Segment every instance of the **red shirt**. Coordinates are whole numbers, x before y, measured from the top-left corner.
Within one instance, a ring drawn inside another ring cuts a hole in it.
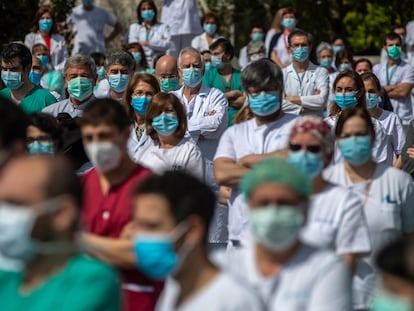
[[[81,216],[84,230],[88,232],[107,237],[118,238],[123,228],[132,218],[132,193],[137,185],[142,182],[145,178],[153,174],[150,170],[139,165],[136,168],[121,184],[115,186],[111,186],[107,195],[103,195],[99,181],[99,176],[97,170],[93,169],[81,176],[84,192],[82,212]],[[136,269],[130,270],[121,270],[122,276],[122,285],[124,305],[124,311],[150,311],[154,310],[156,302],[162,289],[163,283],[149,280]]]

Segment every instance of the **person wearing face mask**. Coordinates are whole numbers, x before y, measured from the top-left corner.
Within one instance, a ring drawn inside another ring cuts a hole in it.
[[[95,53],[91,53],[90,57],[94,60],[97,69],[96,70],[97,75],[96,84],[94,90],[95,91],[96,90],[98,85],[101,80],[105,79],[105,68],[104,66],[106,57],[105,54],[97,52],[93,52]]]
[[[326,106],[324,113],[325,114],[330,108],[330,102],[332,102],[333,98],[332,86],[337,74],[337,72],[334,68],[333,63],[333,53],[332,46],[326,42],[321,41],[323,42],[319,43],[316,49],[316,54],[319,64],[319,66],[326,68],[328,72],[329,76],[329,90],[328,103],[324,106]]]
[[[340,257],[327,250],[319,250],[300,241],[300,231],[306,222],[308,202],[311,191],[311,184],[309,179],[300,171],[284,160],[277,157],[265,160],[257,165],[242,178],[240,186],[249,205],[248,215],[250,231],[254,241],[245,247],[223,255],[216,256],[216,261],[223,266],[224,270],[234,275],[242,282],[252,286],[266,304],[268,310],[288,310],[292,311],[307,310],[321,310],[332,307],[336,310],[351,311],[351,278],[350,271]]]
[[[234,68],[231,62],[234,55],[234,50],[230,41],[220,37],[211,44],[210,49],[212,55],[211,58],[212,69],[206,72],[203,78],[203,82],[206,86],[218,89],[223,92],[227,99],[229,104],[228,113],[228,125],[231,126],[235,115],[245,102],[244,90],[240,82],[241,73],[239,69]]]
[[[401,59],[402,59],[408,63],[412,64],[408,58],[406,39],[407,35],[406,27],[403,25],[399,24],[394,26],[393,27],[391,31],[397,34],[401,37]],[[384,47],[381,49],[380,58],[380,62],[378,63],[382,63],[386,62],[388,57],[387,52]]]
[[[99,52],[105,54],[106,50],[106,45],[118,36],[122,31],[122,26],[115,15],[100,7],[94,5],[94,0],[82,0],[81,4],[73,8],[71,13],[67,19],[66,24],[73,24],[73,33],[75,33],[74,42],[74,46],[70,55],[80,54],[85,55],[89,55],[94,52]],[[106,38],[104,33],[105,24],[114,28]]]
[[[264,45],[264,31],[263,27],[259,26],[253,26],[251,31],[250,34],[250,39],[249,43],[253,41],[254,42],[262,42]],[[239,65],[241,69],[242,69],[247,66],[250,62],[248,58],[247,47],[247,45],[240,49],[239,56]],[[264,58],[265,56],[265,50],[263,54]]]
[[[180,82],[178,76],[177,60],[174,56],[168,55],[164,55],[157,61],[155,69],[155,75],[160,85],[161,91],[166,92],[171,92],[177,90],[180,86]]]
[[[161,23],[157,21],[158,10],[153,0],[141,0],[136,9],[138,23],[131,24],[129,28],[128,43],[138,42],[144,48],[145,54],[141,57],[146,57],[147,61],[151,68],[154,68],[154,59],[161,54],[167,54],[168,50],[174,48],[173,44],[171,40],[170,28],[168,24]]]
[[[301,233],[301,240],[318,248],[325,248],[333,250],[336,254],[341,255],[352,271],[355,271],[357,256],[370,251],[370,243],[367,228],[362,211],[362,201],[348,189],[334,185],[324,179],[322,172],[330,163],[334,148],[334,136],[329,125],[319,117],[313,116],[305,116],[297,121],[292,129],[289,142],[289,152],[287,162],[298,169],[312,180],[312,195],[310,199],[306,224]]]
[[[60,101],[55,104],[45,108],[41,111],[57,117],[59,113],[68,113],[72,118],[80,116],[85,108],[93,101],[96,99],[93,92],[97,75],[96,72],[96,65],[92,58],[78,54],[72,56],[66,61],[64,69],[65,89],[66,87],[70,98]]]
[[[135,67],[134,72],[137,73],[145,73],[154,74],[154,70],[150,68],[148,64],[145,56],[145,52],[142,46],[137,42],[133,43],[129,43],[127,47],[127,50],[133,57],[135,61]]]
[[[413,111],[411,93],[414,83],[414,71],[413,67],[401,59],[402,44],[400,36],[393,32],[385,36],[384,43],[384,49],[386,49],[388,57],[386,62],[374,66],[373,72],[378,78],[391,100],[395,112],[400,118],[405,128],[406,129],[413,116]]]
[[[352,53],[348,50],[346,49],[342,49],[344,50],[341,50],[335,54],[335,69],[336,67],[338,72],[342,72],[348,70],[353,70],[354,61]]]
[[[115,51],[108,56],[105,61],[105,65],[106,73],[105,72],[106,79],[102,80],[99,84],[97,89],[95,92],[95,96],[98,98],[111,98],[118,101],[118,102],[122,102],[123,95],[127,87],[128,83],[132,76],[134,72],[135,65],[135,61],[128,52],[122,51]]]
[[[283,91],[283,77],[282,72],[278,66],[268,59],[261,59],[250,64],[243,70],[241,80],[242,84],[246,91],[250,108],[253,118],[235,125],[227,129],[221,137],[214,159],[214,174],[216,182],[221,186],[232,188],[229,204],[228,228],[229,234],[229,247],[237,246],[246,242],[246,236],[248,219],[247,206],[241,195],[238,187],[240,179],[261,160],[281,153],[288,147],[288,136],[297,116],[285,113],[281,109],[281,103]]]
[[[45,45],[50,52],[50,59],[54,69],[63,72],[64,64],[68,56],[67,48],[65,38],[60,34],[59,23],[57,23],[54,11],[49,5],[44,5],[39,7],[35,15],[31,32],[25,36],[24,44],[31,50],[35,44],[39,43]]]
[[[39,86],[32,83],[29,77],[30,75],[32,64],[32,56],[29,50],[25,45],[18,43],[10,43],[2,50],[1,57],[1,78],[6,88],[0,90],[0,96],[12,101],[21,108],[24,112],[28,113],[37,112],[50,105],[56,103],[56,99],[51,93]]]
[[[204,181],[204,161],[199,149],[186,134],[187,128],[187,123],[186,114],[183,106],[175,95],[161,92],[155,95],[149,105],[145,116],[146,134],[151,137],[152,142],[138,149],[136,156],[137,161],[146,167],[151,169],[159,175],[168,170],[177,170],[184,171]]]
[[[375,131],[369,114],[366,108],[356,107],[344,111],[339,117],[335,129],[335,135],[344,161],[329,167],[324,172],[324,178],[330,182],[349,188],[361,199],[365,218],[367,223],[371,246],[371,252],[358,258],[356,271],[353,281],[353,298],[355,310],[367,310],[372,302],[377,276],[377,270],[374,260],[376,255],[381,248],[389,242],[405,235],[412,235],[414,231],[414,211],[411,206],[414,201],[414,185],[411,178],[408,174],[383,163],[376,163],[371,156],[375,135]]]
[[[312,48],[312,35],[301,30],[295,30],[288,36],[289,50],[292,54],[292,64],[283,68],[284,84],[284,90],[285,96],[283,102],[283,111],[298,115],[311,114],[322,116],[324,108],[327,102],[329,94],[329,75],[326,68],[313,64],[309,59],[310,52]]]
[[[389,101],[388,97],[383,97],[383,90],[377,77],[372,72],[362,73],[361,77],[363,81],[366,94],[366,102],[368,111],[372,118],[374,118],[380,122],[384,129],[388,139],[387,152],[388,156],[386,162],[390,165],[396,165],[402,159],[398,159],[404,146],[406,135],[401,121],[395,113],[385,110],[380,107],[381,102],[385,99]]]
[[[124,310],[133,310],[146,311],[152,310],[162,286],[162,282],[150,281],[135,268],[135,257],[118,249],[129,242],[119,236],[132,218],[132,210],[128,207],[132,206],[132,190],[147,177],[153,174],[150,170],[132,161],[128,154],[127,143],[130,136],[130,121],[123,107],[113,100],[108,98],[96,100],[87,107],[79,121],[85,151],[94,167],[81,176],[85,196],[82,203],[82,221],[83,229],[82,240],[88,252],[93,256],[105,262],[118,268],[121,274]]]
[[[193,38],[191,42],[191,47],[201,52],[202,51],[209,50],[209,46],[216,40],[221,37],[219,34],[220,26],[221,26],[219,18],[217,14],[212,12],[209,12],[203,15],[200,22],[204,32],[201,34]]]
[[[0,240],[0,253],[7,257],[20,260],[24,267],[21,271],[12,271],[0,270],[0,298],[3,302],[1,309],[5,311],[26,310],[79,310],[92,311],[97,310],[116,311],[120,310],[120,287],[116,270],[103,263],[80,254],[80,247],[75,239],[78,225],[82,195],[82,187],[68,160],[61,157],[39,156],[37,157],[21,157],[10,162],[4,169],[0,181],[0,229],[2,233]]]
[[[172,93],[178,98],[185,108],[187,115],[187,121],[188,131],[194,141],[200,149],[205,160],[205,179],[206,183],[215,189],[217,189],[213,174],[213,160],[220,137],[227,127],[228,115],[228,102],[225,96],[220,90],[206,86],[202,83],[202,79],[205,72],[203,60],[198,50],[190,47],[182,50],[179,55],[178,60],[178,68],[179,76],[183,84],[181,88]]]
[[[131,249],[135,255],[137,267],[150,278],[155,280],[166,279],[165,287],[155,308],[156,311],[201,310],[264,310],[264,306],[254,291],[231,276],[217,268],[209,259],[205,242],[207,238],[209,225],[213,216],[216,199],[211,189],[197,179],[182,172],[173,172],[169,171],[160,176],[150,177],[138,186],[134,193],[133,213],[134,217],[129,231],[129,236],[132,241]]]

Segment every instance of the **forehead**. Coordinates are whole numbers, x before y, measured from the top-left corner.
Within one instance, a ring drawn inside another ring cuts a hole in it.
[[[370,68],[370,65],[365,61],[361,62],[360,62],[356,65],[356,69],[359,68]]]
[[[314,135],[310,133],[298,133],[291,137],[290,142],[295,144],[308,145],[322,145],[321,141]]]
[[[268,182],[262,184],[255,188],[251,194],[250,201],[257,201],[266,200],[276,202],[297,202],[301,200],[300,196],[295,190],[288,186],[279,183],[273,182]]]
[[[171,224],[171,229],[174,228],[174,219],[171,213],[170,209],[170,205],[166,198],[158,194],[152,193],[147,194],[141,194],[135,197],[133,201],[134,220],[144,224]]]
[[[342,133],[353,133],[361,131],[361,130],[366,131],[367,129],[367,125],[365,121],[365,120],[358,116],[354,116],[345,121],[345,122],[343,126]]]
[[[67,71],[66,75],[86,75],[92,75],[92,73],[90,67],[86,65],[80,65],[82,66],[78,66],[70,67],[67,69]]]
[[[122,65],[117,63],[118,64],[112,64],[109,66],[109,70],[127,70],[130,68],[126,65]]]
[[[366,90],[371,89],[376,89],[376,87],[374,81],[373,81],[370,79],[362,81],[364,82],[364,86]]]
[[[336,86],[339,86],[343,88],[350,87],[356,87],[356,83],[355,82],[352,78],[348,77],[343,77],[337,82]]]
[[[21,66],[21,62],[19,58],[17,57],[14,58],[9,61],[11,62],[7,62],[3,60],[1,62],[1,66],[5,68],[10,68],[17,67]]]
[[[320,56],[331,56],[333,55],[333,51],[329,49],[324,49],[320,51]]]
[[[210,51],[213,53],[222,53],[223,51],[223,50],[222,46],[218,45],[218,46]]]
[[[252,27],[252,32],[263,32],[263,29],[259,27],[254,27],[253,29]]]
[[[154,88],[149,84],[143,81],[139,81],[135,86],[133,90],[134,91],[138,91],[138,90],[154,92]]]
[[[83,135],[91,135],[101,133],[112,133],[119,132],[118,128],[115,125],[109,124],[100,123],[96,125],[83,125],[85,126],[81,127],[81,131]]]
[[[41,136],[48,135],[48,134],[41,130],[39,128],[32,125],[29,125],[27,129],[27,136],[30,137],[36,137]]]
[[[192,52],[188,52],[183,54],[182,55],[181,60],[182,64],[200,63],[200,55]]]
[[[162,62],[158,61],[156,67],[156,72],[157,74],[170,73],[175,73],[177,69],[176,64],[176,62],[172,60],[162,60],[160,61]]]
[[[307,42],[308,40],[307,41],[307,36],[300,34],[296,35],[295,34],[292,38],[291,36],[291,42]]]
[[[40,66],[42,65],[40,60],[36,57],[32,57],[32,66]]]
[[[386,44],[388,45],[397,44],[401,41],[400,40],[399,38],[394,38],[396,39],[386,39]]]
[[[41,18],[51,18],[51,14],[48,12],[44,12],[41,16]]]

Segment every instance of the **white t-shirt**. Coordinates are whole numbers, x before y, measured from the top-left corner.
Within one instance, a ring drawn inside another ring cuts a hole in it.
[[[249,287],[238,281],[228,274],[221,272],[212,280],[191,297],[185,301],[178,307],[176,305],[180,292],[180,287],[177,281],[171,278],[167,279],[164,287],[155,309],[157,311],[192,311],[197,310],[204,311],[240,311],[265,310],[263,302],[260,299]]]
[[[207,50],[209,50],[209,44],[207,40],[207,35],[204,31],[203,33],[193,38],[191,42],[191,47],[192,47],[200,51],[201,52]],[[217,34],[214,34],[212,42],[219,38],[222,38],[222,36],[221,36],[216,33]]]
[[[72,55],[79,53],[88,56],[94,52],[100,52],[105,54],[105,45],[104,26],[107,25],[114,27],[117,23],[117,19],[115,16],[104,9],[93,5],[93,9],[88,11],[84,9],[83,4],[74,7],[68,19],[68,23],[73,23],[73,32],[76,34],[75,37],[74,47],[72,51]]]
[[[162,9],[161,22],[166,24],[170,26],[171,31],[171,35],[198,34],[202,32],[199,15],[198,13],[197,2],[196,0],[165,0]]]
[[[260,296],[267,306],[269,311],[287,310],[292,311],[319,311],[324,310],[347,311],[351,310],[351,279],[349,270],[340,257],[327,250],[321,250],[302,244],[297,251],[275,276],[263,277],[258,269],[254,251],[254,247],[246,247],[222,254],[215,254],[215,259],[223,269],[239,278],[253,288]]]
[[[345,171],[343,162],[327,168],[324,172],[324,177],[330,182],[351,188],[354,193],[362,199],[364,214],[367,222],[370,240],[371,240],[371,253],[359,259],[357,263],[357,270],[353,280],[354,294],[354,307],[358,309],[364,309],[368,308],[372,300],[376,281],[377,272],[374,263],[375,256],[379,250],[391,241],[401,236],[406,233],[414,232],[414,185],[410,176],[406,173],[384,164],[378,164],[374,175],[371,182],[356,184],[353,185]]]
[[[160,148],[158,142],[151,139],[151,142],[142,147],[137,150],[136,158],[141,165],[149,168],[157,174],[161,174],[169,170],[175,170],[185,171],[203,181],[204,175],[204,161],[202,157],[201,152],[197,146],[187,138],[183,138],[178,144],[178,145],[172,148]]]
[[[281,118],[273,122],[261,125],[257,125],[256,118],[234,125],[226,130],[220,140],[214,159],[223,158],[227,158],[236,162],[245,156],[256,154],[264,154],[280,150],[286,148],[288,144],[290,132],[298,116],[290,114],[283,114]],[[237,207],[232,206],[239,194],[238,188],[233,188],[231,197],[229,201],[229,239],[239,240],[242,233],[246,228],[245,224],[247,223],[248,213],[246,205],[242,204]]]
[[[282,33],[279,37],[277,42],[273,49],[276,53],[282,64],[286,66],[291,64],[292,60],[292,55],[289,53],[288,48],[288,36],[283,35]]]
[[[339,186],[329,185],[322,192],[312,195],[307,213],[307,222],[301,233],[301,239],[308,244],[317,247],[330,249],[334,250],[337,254],[357,254],[368,253],[370,250],[370,244],[368,231],[365,219],[363,214],[361,200],[350,191]]]

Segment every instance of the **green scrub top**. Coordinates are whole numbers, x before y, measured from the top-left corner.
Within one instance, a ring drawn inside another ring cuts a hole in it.
[[[120,288],[116,271],[103,263],[81,256],[75,256],[60,270],[48,278],[45,282],[38,285],[28,292],[23,292],[19,290],[24,274],[23,272],[7,271],[0,270],[0,309],[3,311],[15,311],[19,310],[42,311],[50,310],[67,311],[111,311],[120,310]]]

